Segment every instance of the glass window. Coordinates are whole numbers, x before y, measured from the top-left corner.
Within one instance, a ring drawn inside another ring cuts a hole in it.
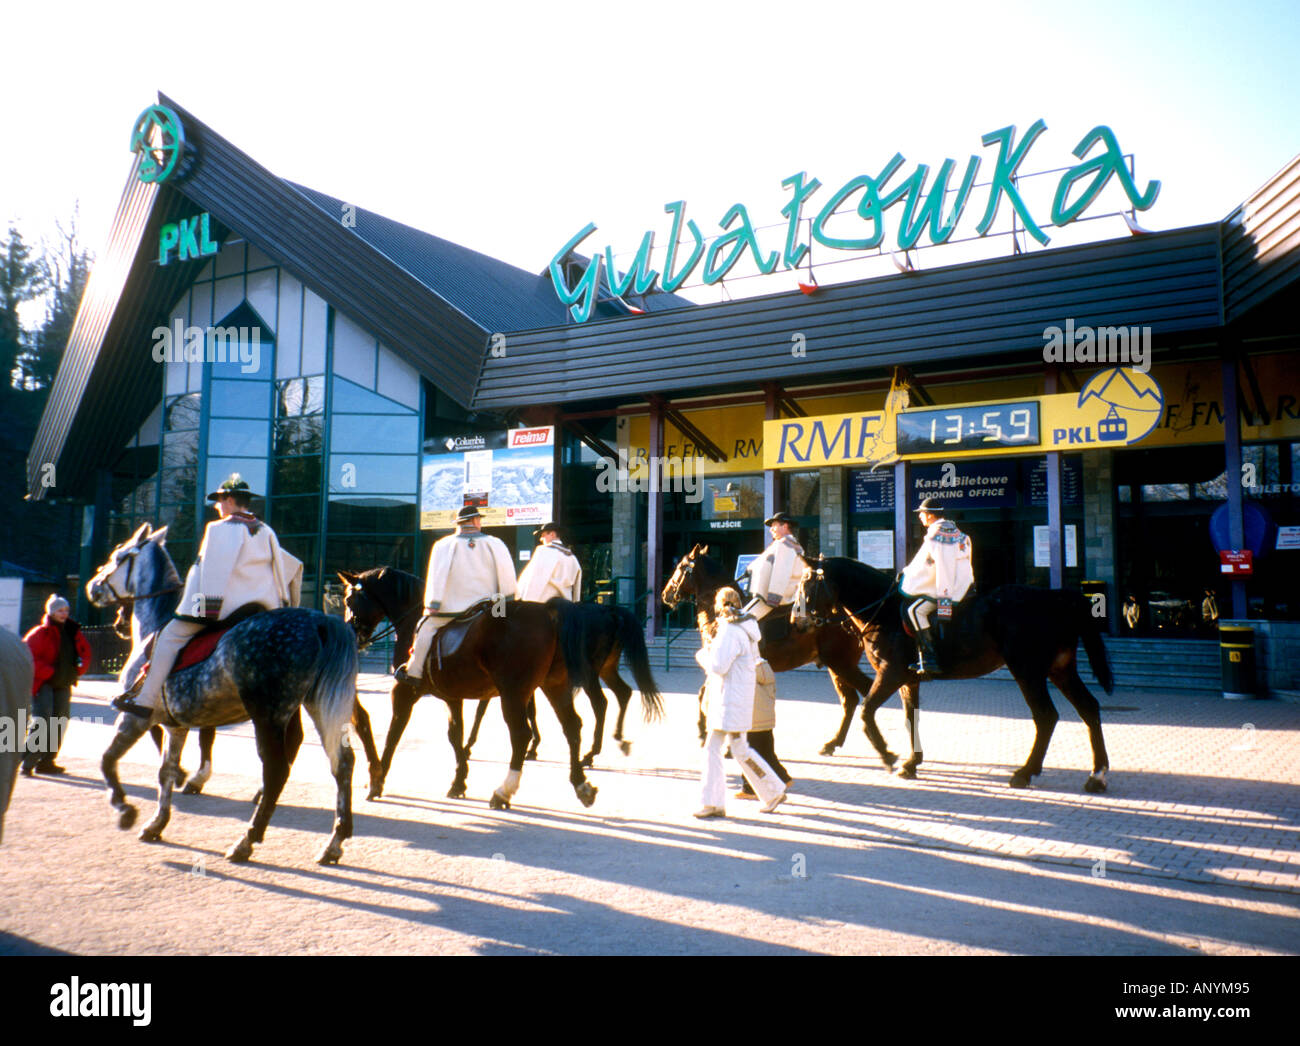
[[[191,295],[190,317],[189,321],[191,325],[206,328],[211,324],[213,319],[212,304],[212,284],[194,285]]]
[[[413,493],[418,487],[418,458],[414,455],[396,455],[330,454],[329,491],[343,494],[362,493]]]
[[[419,376],[414,368],[400,359],[391,351],[381,345],[379,351],[377,392],[416,410],[419,410],[420,382]]]
[[[244,297],[244,279],[242,275],[225,278],[214,282],[213,311],[214,316],[225,316],[242,302]]]
[[[248,270],[254,270],[273,266],[276,264],[273,260],[257,247],[249,243],[246,266]]]
[[[365,538],[329,538],[326,543],[325,578],[333,578],[337,582],[335,575],[339,570],[356,572],[386,565],[410,572],[415,572],[414,555],[414,536],[410,534],[396,535],[372,535]]]
[[[164,468],[191,466],[197,464],[198,456],[199,434],[197,430],[188,430],[179,432],[168,433],[163,439],[161,463]]]
[[[164,469],[162,472],[160,501],[165,504],[192,504],[196,494],[197,466]]]
[[[720,475],[702,478],[702,518],[707,520],[720,519],[743,519],[764,518],[764,500],[763,479],[761,475],[749,475],[741,476]]]
[[[275,269],[269,269],[247,276],[246,299],[263,324],[265,329],[275,335],[275,325],[278,318],[277,295],[277,274]]]
[[[271,376],[274,341],[267,330],[253,323],[235,325],[232,320],[254,320],[251,311],[241,310],[236,316],[209,330],[206,345],[206,356],[211,362],[212,378],[243,380],[267,379]]]
[[[187,364],[182,361],[167,361],[165,365],[165,395],[182,394],[187,390]]]
[[[1194,485],[1195,497],[1199,499],[1210,500],[1227,500],[1227,480],[1225,471],[1214,479],[1207,482],[1199,482]]]
[[[305,375],[323,373],[325,369],[325,358],[327,307],[323,299],[308,289],[304,288],[303,301],[301,373]]]
[[[281,272],[279,282],[276,358],[276,373],[279,378],[293,377],[299,374],[301,329],[302,285],[287,273]]]
[[[212,416],[225,417],[266,418],[270,412],[270,389],[268,384],[251,384],[247,382],[215,379],[210,383]]]
[[[201,395],[195,392],[171,400],[166,404],[164,422],[164,427],[169,431],[197,429],[200,421]]]
[[[418,517],[415,496],[406,497],[346,496],[342,497],[332,494],[329,501],[327,527],[330,534],[348,533],[371,534],[387,532],[412,532],[417,529]]]
[[[419,419],[414,415],[368,415],[334,414],[331,425],[331,451],[341,453],[363,452],[382,453],[409,453],[420,450]]]
[[[336,311],[334,317],[333,372],[370,389],[374,389],[376,364],[376,339],[344,315]]]
[[[820,511],[819,498],[819,472],[786,472],[786,512],[793,516],[818,516]]]
[[[320,495],[300,497],[280,497],[278,489],[277,494],[272,503],[272,517],[271,522],[278,535],[297,533],[315,535],[319,528]]]
[[[1190,484],[1182,483],[1142,485],[1142,501],[1147,502],[1164,502],[1190,500]]]
[[[210,423],[207,449],[209,457],[215,454],[236,457],[266,457],[268,445],[268,426],[266,420],[237,420],[213,418]]]
[[[228,242],[224,244],[215,259],[215,273],[217,277],[227,276],[237,273],[242,273],[245,267],[245,242],[241,240],[237,242]]]
[[[273,464],[275,485],[274,492],[276,496],[315,493],[321,490],[321,460],[318,456],[277,459]]]
[[[260,497],[266,494],[267,464],[266,459],[227,457],[218,457],[208,453],[204,493],[216,490],[219,485],[233,473],[239,473],[249,484],[253,492]]]
[[[335,377],[332,386],[333,396],[332,409],[333,413],[369,413],[404,414],[409,413],[406,409],[386,398],[364,389],[351,382]]]
[[[323,418],[321,414],[304,417],[278,419],[275,424],[275,454],[277,458],[289,456],[312,455],[321,454],[323,447]]]
[[[324,411],[324,376],[316,376],[308,378],[298,378],[279,383],[277,387],[277,416],[284,417],[317,413]]]

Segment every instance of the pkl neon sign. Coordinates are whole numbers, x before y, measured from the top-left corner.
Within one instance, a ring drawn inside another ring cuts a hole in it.
[[[583,275],[570,288],[561,267],[563,260],[598,228],[590,222],[557,252],[548,266],[557,294],[577,322],[589,320],[597,301],[603,267],[608,286],[616,296],[648,294],[657,284],[667,293],[677,291],[702,261],[704,284],[717,283],[748,252],[761,274],[797,267],[810,247],[798,237],[804,206],[822,184],[802,171],[781,182],[792,194],[780,213],[788,220],[783,250],[762,251],[745,205],[734,203],[719,223],[724,232],[706,250],[704,237],[694,219],[685,219],[684,200],[664,205],[673,220],[661,274],[650,266],[655,232],[645,232],[629,269],[622,274],[614,267],[612,247],[594,253]],[[918,164],[910,175],[890,188],[885,187],[906,161],[897,152],[876,175],[858,175],[834,191],[811,221],[811,239],[827,247],[851,252],[878,248],[885,236],[884,211],[901,203],[903,208],[896,235],[898,249],[912,249],[926,232],[931,244],[943,244],[951,237],[966,208],[982,158],[971,155],[947,215],[943,206],[956,162],[945,158],[927,193],[928,164]],[[1108,126],[1098,126],[1086,133],[1071,153],[1082,162],[1064,171],[1057,185],[1049,223],[1061,227],[1075,220],[1090,206],[1112,178],[1116,178],[1133,209],[1146,211],[1156,202],[1161,182],[1152,179],[1141,193],[1128,171],[1116,136]],[[986,236],[996,218],[1004,196],[1027,232],[1043,245],[1050,239],[1028,209],[1013,180],[1017,170],[1047,125],[1039,118],[1016,144],[1016,127],[1010,126],[982,135],[983,146],[999,146],[987,202],[976,232]],[[831,236],[825,227],[840,206],[857,197],[856,213],[867,225],[860,237]],[[690,248],[689,257],[679,260],[684,228]],[[1086,181],[1074,200],[1070,198],[1077,184]],[[1087,156],[1100,143],[1103,149]]]

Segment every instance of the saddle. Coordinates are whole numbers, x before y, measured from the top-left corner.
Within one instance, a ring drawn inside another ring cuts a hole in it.
[[[226,618],[206,627],[189,640],[179,653],[168,678],[207,659],[226,632],[258,613],[266,611],[266,607],[256,603],[249,603],[238,608]],[[151,663],[146,660],[132,684],[132,688],[141,685]],[[152,656],[153,638],[149,644],[149,655]]]
[[[440,671],[443,659],[452,657],[458,650],[473,623],[494,605],[495,599],[490,597],[479,601],[465,610],[460,612],[439,630],[435,638],[433,653]]]
[[[973,586],[961,600],[953,604],[951,617],[946,619],[938,616],[937,610],[930,615],[931,632],[934,638],[936,649],[943,664],[950,665],[963,659],[968,650],[972,650],[977,646],[980,627],[979,615],[972,612],[977,600],[976,590]],[[905,613],[902,618],[903,629],[909,638],[915,638],[915,631]]]
[[[760,647],[760,654],[766,656],[764,650],[769,644],[779,642],[787,638],[791,632],[792,604],[784,604],[773,609],[758,622],[761,636]]]

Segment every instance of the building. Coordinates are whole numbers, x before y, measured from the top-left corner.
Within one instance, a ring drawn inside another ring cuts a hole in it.
[[[909,511],[927,494],[950,498],[975,543],[978,582],[1085,585],[1107,597],[1103,609],[1113,630],[1125,595],[1144,603],[1144,627],[1164,636],[1197,634],[1204,589],[1215,591],[1225,617],[1300,621],[1300,378],[1297,374],[1300,157],[1220,222],[1073,246],[703,306],[668,294],[616,295],[604,281],[591,319],[574,323],[549,273],[531,274],[275,177],[168,98],[159,99],[183,128],[184,144],[137,153],[108,246],[95,272],[28,463],[32,497],[42,497],[42,467],[53,463],[61,494],[86,501],[86,568],[141,521],[167,523],[172,553],[184,570],[204,515],[203,493],[235,469],[268,497],[260,508],[309,569],[305,599],[326,605],[333,572],[387,563],[418,572],[442,514],[420,506],[441,450],[457,455],[519,429],[555,427],[545,493],[584,556],[588,585],[655,612],[653,597],[677,557],[702,542],[727,562],[762,549],[764,515],[781,507],[799,519],[808,551],[861,557],[898,570],[921,536]],[[1047,430],[1068,395],[1080,405],[1111,365],[1141,360],[1132,424],[1158,400],[1141,440],[1121,439],[1123,403],[1086,424]],[[903,403],[931,423],[929,454],[865,445],[865,432],[892,432]],[[1054,331],[1073,349],[1088,331],[1131,347],[1132,360],[1047,358]],[[999,403],[1034,413],[1034,444],[1011,446],[1011,413],[990,414]],[[1252,574],[1226,574],[1216,546],[1255,553]],[[520,554],[531,546],[532,515],[498,531]],[[578,283],[586,258],[558,258],[568,288]],[[151,166],[175,159],[170,177],[146,182]],[[642,459],[668,459],[655,481]]]

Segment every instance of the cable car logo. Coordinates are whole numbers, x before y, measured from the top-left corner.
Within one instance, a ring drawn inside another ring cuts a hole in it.
[[[167,106],[155,105],[143,111],[134,123],[130,149],[141,156],[138,179],[146,183],[161,183],[171,176],[186,157],[186,143],[183,126],[177,114]]]
[[[1156,427],[1163,411],[1164,401],[1163,392],[1149,373],[1130,368],[1113,367],[1097,373],[1082,387],[1076,404],[1080,422],[1094,431],[1096,442],[1130,446],[1142,439]]]

